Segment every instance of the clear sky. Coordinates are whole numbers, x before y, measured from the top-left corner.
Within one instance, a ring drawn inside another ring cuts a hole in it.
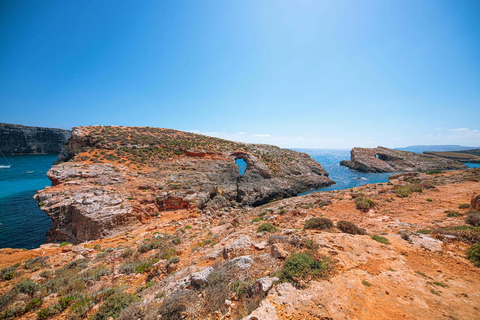
[[[340,148],[384,146],[399,147],[415,144],[456,144],[480,147],[480,0],[417,0],[285,1],[249,0],[148,1],[2,0],[0,4],[0,122],[49,127],[66,128],[83,125],[114,125],[164,127],[207,134],[240,141],[268,143],[286,147]]]

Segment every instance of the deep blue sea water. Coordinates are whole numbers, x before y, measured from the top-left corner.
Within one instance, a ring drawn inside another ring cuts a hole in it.
[[[46,233],[52,224],[51,219],[39,209],[33,197],[37,191],[51,185],[50,180],[46,177],[46,173],[51,167],[53,162],[57,159],[57,155],[19,155],[6,157],[12,166],[10,169],[0,169],[0,224],[0,248],[36,248],[45,242]],[[323,167],[329,174],[330,179],[334,180],[337,184],[317,190],[323,191],[351,188],[371,183],[387,182],[391,173],[359,173],[339,165],[340,160],[350,160],[350,151],[337,149],[292,149],[294,150],[307,153]],[[238,162],[240,173],[245,172],[246,164],[243,160]],[[466,164],[472,167],[480,167],[480,164]],[[0,164],[6,164],[2,157]],[[302,194],[308,194],[316,190],[312,190]],[[32,173],[24,173],[28,171],[35,171]]]
[[[293,150],[309,154],[313,159],[320,163],[325,170],[329,173],[329,178],[337,183],[336,184],[323,188],[299,194],[300,195],[308,194],[315,191],[323,191],[345,189],[356,187],[366,184],[375,183],[388,182],[388,177],[393,173],[362,173],[351,170],[344,166],[340,166],[340,162],[343,160],[350,160],[350,150],[344,149],[291,149]]]
[[[29,249],[38,247],[45,242],[46,233],[52,224],[51,219],[43,212],[39,208],[33,196],[37,191],[51,185],[50,180],[46,177],[46,173],[51,167],[53,162],[57,159],[57,155],[17,155],[13,156],[5,156],[11,165],[11,169],[0,169],[0,222],[2,225],[0,228],[0,248],[25,248]],[[0,164],[6,164],[4,159],[0,158]],[[24,173],[28,171],[35,171],[32,173]]]

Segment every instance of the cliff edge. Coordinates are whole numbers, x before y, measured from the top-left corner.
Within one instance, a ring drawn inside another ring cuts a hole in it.
[[[171,129],[141,127],[110,127],[92,126],[74,128],[70,139],[65,146],[65,152],[61,157],[64,162],[54,165],[47,174],[52,182],[52,187],[39,191],[35,198],[43,211],[53,219],[53,225],[47,236],[47,241],[64,241],[77,242],[111,236],[131,227],[135,222],[149,220],[165,210],[187,209],[193,212],[202,210],[207,212],[239,206],[257,206],[275,200],[293,196],[305,191],[333,184],[325,170],[306,154],[267,145],[239,143]],[[242,159],[248,164],[245,174],[240,176],[235,159]]]
[[[0,123],[0,149],[5,154],[58,154],[61,152],[63,144],[70,138],[71,134],[70,130],[59,129],[51,128],[35,127],[12,124]]]
[[[467,168],[467,166],[459,162],[452,160],[435,156],[391,149],[380,146],[376,148],[353,148],[351,151],[351,161],[341,161],[340,164],[354,170],[362,172],[378,173],[395,172],[414,172],[436,170],[453,170]]]

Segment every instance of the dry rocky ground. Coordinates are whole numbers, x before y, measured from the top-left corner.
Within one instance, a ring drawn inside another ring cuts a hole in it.
[[[480,239],[479,228],[466,224],[465,220],[475,224],[473,209],[480,209],[480,168],[461,171],[428,174],[412,173],[393,175],[389,183],[367,185],[349,190],[318,192],[303,196],[274,201],[259,207],[233,207],[201,212],[195,207],[162,211],[156,216],[148,216],[135,228],[120,235],[75,244],[45,244],[41,248],[30,250],[0,249],[0,319],[305,319],[480,319],[480,268],[467,259],[467,250]]]

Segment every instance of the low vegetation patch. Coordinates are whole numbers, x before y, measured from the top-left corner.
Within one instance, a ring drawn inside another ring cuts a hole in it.
[[[367,287],[370,287],[371,285],[372,284],[365,280],[362,280],[362,284]]]
[[[333,221],[327,218],[322,218],[314,217],[316,218],[312,218],[306,221],[304,225],[304,229],[317,229],[321,230],[333,227]]]
[[[345,221],[341,221],[337,222],[337,228],[343,232],[355,235],[357,234],[359,235],[363,235],[367,234],[365,230],[359,227],[355,224],[351,222]]]
[[[366,198],[360,197],[355,200],[355,204],[357,209],[363,211],[367,211],[375,206],[375,204],[373,200]]]
[[[467,259],[471,261],[475,266],[480,267],[480,243],[476,243],[469,248],[466,253],[467,255]]]
[[[470,225],[472,226],[479,227],[480,225],[480,214],[476,211],[473,210],[468,212],[465,218],[465,222]]]
[[[472,206],[470,204],[466,203],[459,205],[459,207],[457,208],[462,209],[468,209]]]
[[[431,230],[427,229],[419,229],[421,230],[417,230],[416,232],[422,234],[430,234],[431,232]]]
[[[440,174],[444,172],[440,170],[429,170],[431,171],[427,171],[426,174]]]
[[[388,244],[386,245],[390,244],[387,238],[377,235],[373,235],[372,237],[371,235],[371,238],[383,244]]]
[[[257,232],[270,232],[268,233],[278,232],[279,230],[278,228],[273,225],[269,223],[263,223],[257,228]]]
[[[95,314],[88,319],[91,320],[102,320],[107,319],[110,317],[116,318],[121,314],[119,313],[129,305],[133,303],[141,300],[137,295],[121,292],[117,292],[119,293],[115,293],[106,299]]]
[[[288,258],[286,260],[280,272],[280,280],[284,282],[290,282],[299,287],[305,287],[306,283],[311,280],[322,279],[326,279],[333,267],[333,263],[329,257],[319,255],[315,252],[305,251],[299,253],[293,254]]]
[[[460,215],[461,214],[457,211],[451,210],[446,210],[445,213],[447,213],[447,217],[459,217]]]

